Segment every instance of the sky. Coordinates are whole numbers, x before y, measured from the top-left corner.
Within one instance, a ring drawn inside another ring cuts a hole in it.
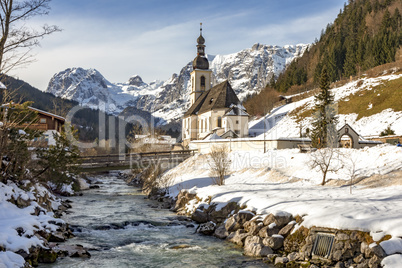
[[[250,48],[256,43],[281,46],[311,43],[320,36],[321,31],[328,23],[332,23],[344,4],[344,0],[246,0],[212,0],[196,1],[180,0],[176,1],[158,0],[53,0],[50,4],[51,9],[48,15],[32,18],[24,23],[38,30],[44,24],[59,26],[63,30],[46,37],[40,41],[41,46],[33,49],[36,61],[22,68],[13,70],[10,74],[25,81],[41,90],[45,90],[52,76],[57,73],[71,67],[94,68],[104,75],[106,79],[113,83],[122,83],[128,81],[131,76],[139,74],[146,83],[156,80],[166,80],[176,73],[196,56],[196,40],[199,35],[199,23],[203,22],[203,35],[206,40],[206,53],[213,55],[226,55]]]

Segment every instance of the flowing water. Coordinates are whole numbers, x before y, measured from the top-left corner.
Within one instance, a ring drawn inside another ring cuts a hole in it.
[[[68,258],[59,259],[55,264],[41,265],[42,267],[134,267],[270,267],[260,261],[243,256],[241,249],[237,248],[232,244],[213,237],[205,236],[196,233],[196,224],[188,221],[184,221],[168,210],[156,208],[157,202],[145,198],[139,189],[126,185],[124,181],[117,178],[116,174],[112,174],[95,177],[99,182],[100,188],[85,191],[83,196],[71,197],[73,208],[62,218],[73,227],[76,237],[67,241],[68,244],[80,244],[90,249],[91,258]]]

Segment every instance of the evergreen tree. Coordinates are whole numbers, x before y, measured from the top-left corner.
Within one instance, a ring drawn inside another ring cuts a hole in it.
[[[321,90],[319,94],[315,98],[316,104],[314,109],[315,113],[315,120],[312,125],[313,126],[311,138],[312,138],[312,145],[317,148],[333,147],[337,141],[336,136],[336,128],[337,120],[336,111],[334,108],[334,97],[330,90],[330,83],[328,74],[325,66],[322,71],[320,82],[320,86]]]

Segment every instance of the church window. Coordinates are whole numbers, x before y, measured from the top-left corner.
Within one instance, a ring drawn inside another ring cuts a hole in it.
[[[236,124],[239,124],[239,120],[236,120]]]
[[[222,127],[222,118],[220,117],[218,117],[217,122],[217,127]]]
[[[205,82],[206,84],[205,80],[205,76],[201,76],[200,81],[201,89],[204,90],[205,88]]]

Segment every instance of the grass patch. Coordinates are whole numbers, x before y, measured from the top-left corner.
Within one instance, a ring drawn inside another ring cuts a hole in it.
[[[402,111],[402,78],[401,78],[390,81],[387,81],[382,84],[377,86],[370,90],[363,90],[356,93],[347,97],[348,101],[344,100],[340,100],[338,104],[338,110],[339,114],[347,114],[354,113],[358,114],[357,120],[363,117],[367,117],[381,112],[386,109],[390,108],[396,111]],[[369,109],[370,105],[372,107]]]

